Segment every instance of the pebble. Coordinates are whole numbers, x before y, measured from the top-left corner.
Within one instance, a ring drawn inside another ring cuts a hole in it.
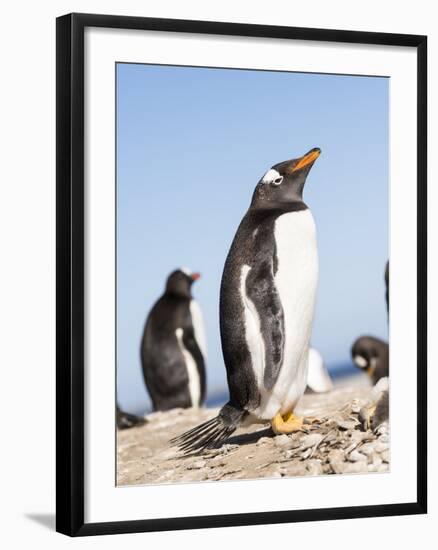
[[[310,475],[319,475],[323,473],[323,470],[322,465],[320,460],[312,459],[308,460],[306,464],[306,468]]]
[[[374,431],[376,434],[380,436],[379,439],[385,438],[387,442],[388,440],[389,442],[389,427],[388,422],[385,421],[377,427]]]
[[[291,476],[301,476],[306,475],[307,471],[305,463],[298,461],[294,461],[290,463],[289,463],[285,469],[286,469],[286,475]]]
[[[313,433],[315,434],[311,434],[303,436],[300,441],[302,450],[305,450],[314,446],[320,443],[324,436],[318,433]]]
[[[258,446],[269,445],[273,445],[273,439],[268,437],[263,437],[259,439],[256,444]]]
[[[346,455],[347,454],[352,451],[363,441],[369,438],[369,434],[366,432],[362,432],[358,430],[356,430],[351,433],[350,443],[351,441],[351,443],[346,450],[345,448]]]
[[[291,459],[295,456],[296,456],[299,451],[298,449],[293,449],[295,450],[289,450],[284,453],[284,458],[287,459]]]
[[[223,454],[227,454],[230,452],[239,448],[239,445],[237,444],[224,444],[220,449],[220,450]]]
[[[351,412],[355,414],[358,414],[360,411],[360,404],[358,399],[354,399],[351,404]]]
[[[389,450],[386,450],[381,453],[382,462],[389,463]]]
[[[344,469],[344,452],[338,449],[334,449],[329,452],[328,459],[330,465],[334,473],[343,473]]]
[[[314,416],[310,416],[308,417],[304,417],[303,420],[303,424],[307,424],[310,425],[315,424],[319,424],[323,421],[319,418]]]
[[[331,433],[325,437],[323,444],[324,445],[331,443],[337,440],[337,434],[334,432]]]
[[[231,475],[234,474],[238,473],[242,471],[242,468],[233,468],[223,472],[223,476]]]
[[[357,450],[353,450],[348,456],[348,460],[352,462],[356,462],[363,461],[367,460],[367,457],[363,454]]]
[[[263,469],[263,476],[266,477],[281,477],[280,469],[278,465],[276,464],[270,464],[270,465]]]
[[[375,452],[375,443],[371,442],[367,443],[366,443],[360,447],[360,452],[365,455],[368,456],[372,456]]]
[[[346,431],[349,430],[354,430],[357,424],[357,422],[353,420],[344,419],[344,418],[337,417],[334,419],[339,428]]]
[[[311,476],[334,474],[350,474],[368,472],[388,472],[390,460],[390,433],[388,424],[383,424],[374,432],[361,430],[357,420],[360,407],[367,403],[364,390],[358,393],[351,392],[330,409],[319,403],[318,399],[325,401],[326,397],[315,396],[313,408],[302,409],[307,412],[306,429],[292,434],[271,435],[245,445],[227,444],[218,449],[210,449],[200,456],[175,457],[175,448],[170,449],[166,441],[154,453],[144,440],[152,441],[155,445],[154,429],[160,437],[156,437],[161,445],[161,433],[165,424],[178,423],[178,433],[184,431],[184,423],[189,429],[210,417],[214,411],[198,412],[175,410],[170,413],[157,413],[150,420],[147,430],[143,429],[141,439],[132,432],[120,435],[119,456],[122,460],[118,473],[118,481],[123,485],[142,483],[166,483],[170,482],[233,479],[278,478],[285,476]]]
[[[375,447],[375,451],[379,453],[381,453],[389,449],[389,444],[385,442],[381,442],[380,440],[376,443]]]
[[[308,449],[303,452],[302,452],[301,456],[301,460],[305,460],[309,458],[312,453],[313,448],[308,448]]]
[[[373,460],[372,462],[373,466],[377,468],[381,466],[382,462],[383,462],[381,457],[378,455],[374,455]]]
[[[188,465],[187,468],[189,470],[203,469],[206,465],[206,461],[204,460],[198,460]]]
[[[279,435],[274,438],[274,445],[279,448],[287,450],[287,449],[291,449],[295,444],[293,438],[292,438],[285,434],[281,434],[283,435]]]
[[[225,465],[226,464],[226,460],[224,456],[223,455],[219,455],[209,460],[209,466],[216,467],[221,467]]]
[[[143,471],[144,474],[150,474],[154,473],[155,469],[155,467],[147,467],[149,468],[145,468]]]
[[[351,434],[351,442],[358,443],[370,438],[370,436],[368,433],[357,430],[354,430]]]

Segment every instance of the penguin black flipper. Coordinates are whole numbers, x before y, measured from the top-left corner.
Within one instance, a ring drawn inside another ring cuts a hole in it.
[[[200,393],[200,403],[205,402],[206,386],[205,364],[204,357],[196,339],[195,332],[191,323],[184,326],[182,339],[185,349],[191,354],[195,361],[198,366],[199,371]]]
[[[246,293],[256,310],[264,343],[265,356],[264,361],[263,381],[264,387],[268,390],[272,389],[278,377],[283,360],[283,354],[285,337],[284,324],[284,314],[279,295],[274,280],[274,258],[270,258],[250,270],[246,279]],[[251,303],[246,303],[250,313],[252,309]],[[261,314],[266,311],[270,311],[270,315],[268,316]]]
[[[182,353],[177,344],[177,338],[172,335],[158,343],[152,342],[145,346],[144,342],[148,336],[149,327],[146,327],[145,335],[142,346],[142,353],[143,373],[146,385],[153,404],[153,410],[157,411],[159,410],[163,411],[180,407],[185,408],[192,406],[189,390],[189,379],[187,371],[184,365],[184,358]]]

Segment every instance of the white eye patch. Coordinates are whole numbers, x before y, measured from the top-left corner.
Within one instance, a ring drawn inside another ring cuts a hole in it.
[[[281,184],[283,180],[283,176],[280,175],[278,171],[274,169],[269,169],[265,174],[261,180],[262,184],[270,184],[279,185]]]
[[[359,355],[355,355],[354,357],[354,361],[358,367],[359,366],[360,368],[364,368],[368,366],[368,361],[363,357]]]

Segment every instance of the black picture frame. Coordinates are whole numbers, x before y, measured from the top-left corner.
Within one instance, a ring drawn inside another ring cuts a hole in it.
[[[125,533],[282,523],[427,513],[427,417],[426,412],[427,390],[427,183],[427,36],[275,26],[73,13],[57,18],[56,58],[56,88],[57,147],[56,154],[57,202],[57,269],[56,395],[56,457],[57,465],[56,530],[70,536]],[[85,27],[100,27],[253,37],[262,37],[298,40],[415,47],[417,54],[417,102],[417,225],[417,297],[418,305],[417,328],[417,404],[418,420],[417,443],[417,501],[396,504],[209,516],[186,517],[98,523],[84,523],[84,155],[84,31]]]

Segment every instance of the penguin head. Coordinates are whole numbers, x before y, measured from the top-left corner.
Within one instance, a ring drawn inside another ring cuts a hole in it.
[[[191,298],[191,287],[194,281],[200,278],[200,273],[195,272],[191,272],[185,268],[181,268],[172,272],[168,277],[166,282],[166,286],[165,293],[177,296]]]
[[[322,151],[318,148],[313,148],[302,157],[284,161],[273,166],[266,172],[257,185],[252,200],[252,206],[259,208],[277,208],[287,210],[292,203],[301,203],[303,200],[302,193],[307,176],[316,160]]]
[[[356,366],[368,374],[375,383],[382,375],[387,376],[388,366],[388,347],[387,343],[370,336],[362,336],[355,341],[351,352],[353,360]]]

